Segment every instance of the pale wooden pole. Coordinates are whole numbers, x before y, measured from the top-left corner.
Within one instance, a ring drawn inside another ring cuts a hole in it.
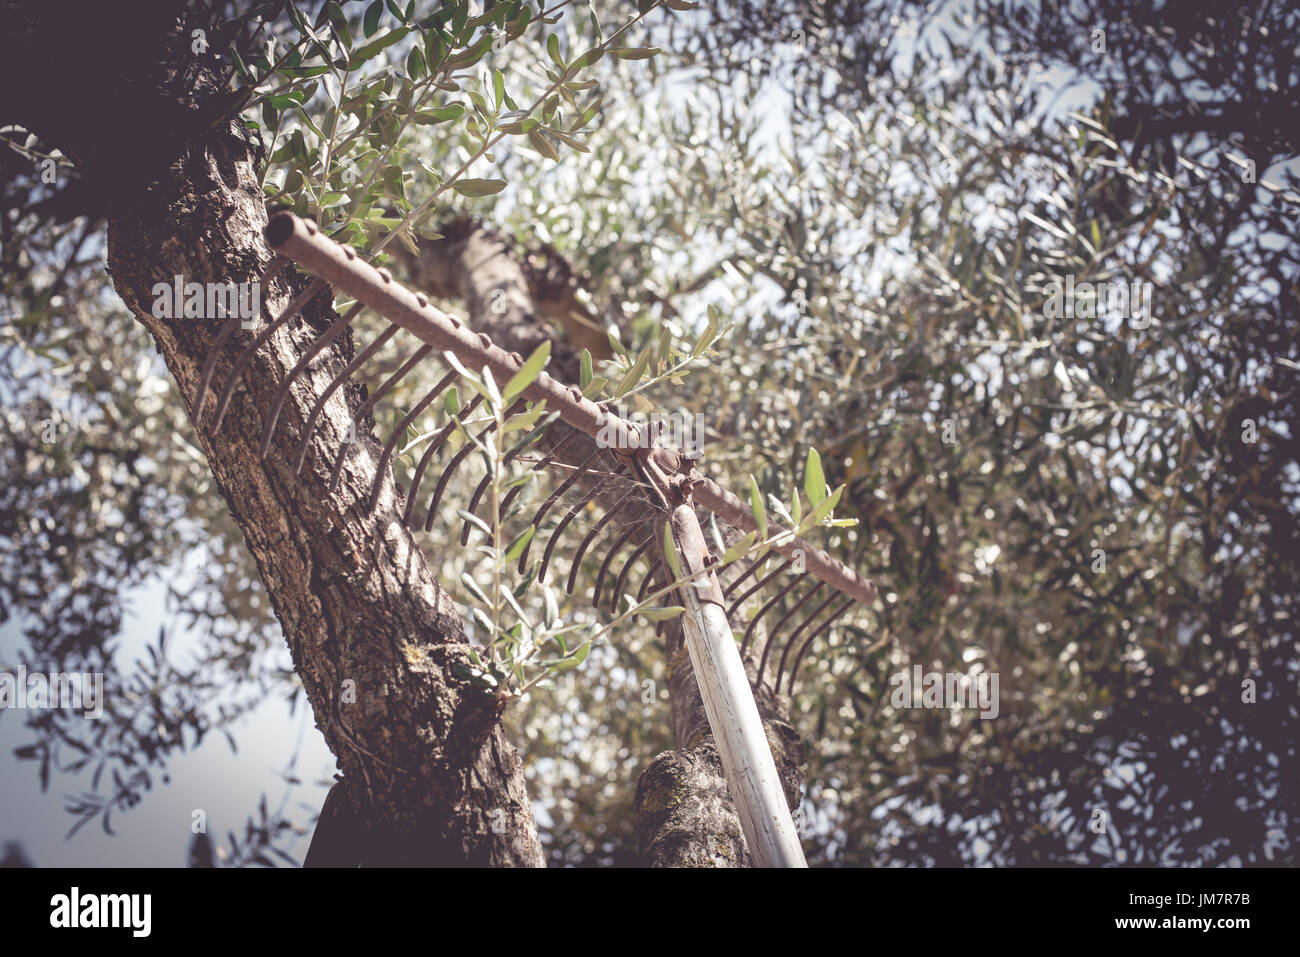
[[[725,613],[722,592],[716,576],[703,557],[708,554],[696,514],[689,505],[681,505],[673,510],[670,523],[673,544],[682,569],[694,576],[693,581],[679,588],[686,609],[683,618],[685,641],[733,801],[737,807],[741,825],[757,867],[807,867],[748,678]]]

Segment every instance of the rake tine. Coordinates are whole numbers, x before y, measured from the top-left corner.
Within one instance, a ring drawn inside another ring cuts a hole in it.
[[[581,433],[571,426],[567,426],[571,431],[547,454],[532,467],[529,471],[537,471],[553,463],[557,455],[567,446],[569,442]],[[523,485],[518,485],[511,489],[503,500],[501,507],[502,514],[507,514],[512,501],[523,491]],[[472,503],[469,511],[474,511]],[[463,539],[462,544],[467,543]]]
[[[310,413],[295,455],[295,474],[301,471],[314,427],[329,397],[402,328],[392,323],[335,378],[317,399]]]
[[[259,448],[259,458],[265,458],[269,451],[275,427],[293,381],[299,374],[322,350],[336,339],[348,326],[365,305],[358,301],[325,331],[299,359],[297,363],[278,388],[272,402],[270,413],[264,426]]]
[[[482,396],[476,395],[471,401],[451,417],[450,421],[437,432],[420,458],[407,493],[407,502],[402,519],[409,524],[428,464],[459,425],[463,426],[481,402]],[[458,455],[444,473],[458,466],[463,459],[464,455]],[[444,484],[441,480],[438,485],[439,495]],[[431,517],[426,530],[432,526]]]
[[[651,534],[642,542],[627,560],[618,577],[612,597],[610,607],[611,613],[617,613],[617,604],[622,596],[624,586],[633,566],[638,558],[657,540],[657,533],[652,530]],[[653,515],[649,517],[653,520],[657,516]]]
[[[243,320],[237,314],[229,317],[210,348],[201,371],[200,381],[194,404],[195,414],[195,426],[199,424],[202,418],[202,408],[215,368],[217,358],[235,329]],[[288,258],[276,253],[259,280],[259,289],[269,290],[269,284],[276,278],[283,267],[289,262]],[[266,308],[264,302],[262,309]]]
[[[622,468],[621,463],[614,471],[607,474],[595,483],[588,494],[574,504],[555,528],[544,552],[537,579],[539,583],[544,583],[547,569],[555,547],[561,535],[565,529],[581,509],[585,507],[610,480],[621,472]]]
[[[728,587],[723,584],[723,573],[742,559],[739,557],[728,562],[718,564],[714,566],[715,575],[718,577],[719,584],[725,588]]]
[[[814,596],[823,588],[825,583],[818,582],[807,591],[795,604],[791,606],[776,624],[768,632],[768,638],[759,665],[758,675],[761,681],[766,671],[766,664],[771,650],[782,628],[789,619]],[[748,631],[745,639],[748,644]]]
[[[373,509],[377,502],[382,477],[393,455],[395,446],[409,424],[431,404],[444,389],[459,377],[459,373],[453,370],[437,383],[401,421],[393,430],[387,443],[374,477],[368,509]]]
[[[219,431],[225,413],[242,374],[256,353],[272,334],[295,317],[321,292],[328,288],[324,280],[316,278],[297,296],[293,299],[280,316],[273,320],[235,360],[226,383],[219,397],[213,427],[213,433]]]
[[[503,464],[510,463],[530,445],[534,438],[548,427],[548,423],[554,421],[555,412],[544,418],[540,424],[517,444],[504,458]],[[491,479],[491,473],[486,473],[474,490],[466,510],[471,514],[476,514],[476,508]],[[467,518],[463,525],[460,544],[467,547],[469,536],[473,527]],[[512,494],[507,494],[500,505],[500,513],[504,518],[508,513],[507,507],[512,500]],[[513,493],[523,487],[517,485],[509,491]],[[536,464],[532,470],[536,470]]]
[[[854,603],[854,599],[848,598],[843,604],[809,635],[797,654],[787,682],[787,693],[792,691],[794,680],[804,656],[814,639],[822,633]],[[779,690],[785,655],[783,654],[781,663],[778,668],[775,687]],[[793,643],[793,635],[791,641],[787,645],[786,652]]]
[[[796,576],[761,607],[757,614],[751,619],[745,631],[742,642],[742,654],[747,649],[757,622],[787,594],[807,577],[807,572]],[[769,634],[775,633],[774,628]]]
[[[477,445],[467,442],[456,454],[443,472],[431,500],[424,528],[426,532],[431,530],[439,501],[452,474]],[[477,439],[481,441],[484,437],[494,432],[497,428],[497,422],[493,421],[477,434]],[[506,412],[506,416],[512,416],[526,404],[523,400],[518,400]],[[416,496],[412,494],[408,503],[408,512]]]
[[[657,583],[662,578],[664,585],[668,584],[670,571],[660,556],[652,555],[648,572],[639,589],[636,598],[638,604],[644,600],[647,592],[652,583]]]
[[[753,575],[758,572],[769,556],[765,554],[756,559],[745,572],[724,588],[724,597],[729,596],[740,584]]]
[[[425,345],[417,349],[373,394],[369,395],[353,416],[353,430],[375,406],[379,399],[393,389],[400,380],[404,377],[426,356],[432,351],[432,346]],[[346,455],[347,442],[340,447],[331,476],[330,491],[336,490],[340,478],[342,466]]]
[[[599,601],[603,586],[603,580],[608,572],[612,559],[619,550],[636,532],[649,519],[654,517],[653,514],[628,525],[622,535],[618,538],[607,552],[598,572],[593,591],[591,607],[599,609]]]
[[[288,258],[279,253],[275,253],[263,274],[259,280],[259,287],[265,292],[265,287],[277,277],[286,264],[290,262]]]
[[[789,566],[793,563],[788,558],[776,569],[748,589],[736,599],[727,611],[728,619],[732,616],[741,603],[754,593],[780,574]]]
[[[203,415],[203,406],[215,368],[216,360],[236,327],[242,321],[237,313],[228,318],[222,327],[209,350],[201,371],[200,381],[193,406],[194,412],[193,420],[197,428],[201,422]]]
[[[638,591],[635,601],[638,605],[642,602],[652,582],[658,578],[659,570],[659,563],[652,562],[651,567],[643,581]],[[639,615],[633,615],[629,622],[634,622]]]
[[[546,513],[558,499],[586,470],[589,463],[600,454],[601,449],[597,447],[587,457],[562,484],[555,489],[532,519],[531,525],[536,528],[540,528],[540,524]],[[532,542],[531,538],[524,548],[519,560],[518,571],[521,575],[527,564],[527,559]]]
[[[821,613],[826,608],[837,598],[838,593],[832,592],[809,613],[791,633],[789,638],[786,642],[784,650],[778,665],[778,676],[777,685],[779,689],[779,675],[783,673],[790,649],[797,641],[799,637],[815,620]]]
[[[632,496],[637,491],[637,487],[633,484],[619,501],[608,509],[599,521],[595,523],[580,544],[571,562],[571,568],[566,588],[566,594],[572,594],[575,586],[577,572],[580,567],[583,556],[593,540]],[[628,536],[624,535],[620,542]],[[607,566],[608,556],[605,563]]]

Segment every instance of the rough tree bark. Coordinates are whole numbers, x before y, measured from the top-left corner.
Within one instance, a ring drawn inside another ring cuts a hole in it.
[[[676,750],[657,755],[640,776],[636,794],[640,850],[647,864],[658,867],[745,867],[753,863],[730,795],[678,621],[665,624],[669,690]],[[398,252],[414,285],[434,295],[463,300],[473,326],[488,333],[501,347],[526,355],[555,333],[541,320],[544,316],[562,324],[573,306],[568,283],[556,283],[553,277],[569,273],[555,258],[516,252],[511,241],[491,229],[465,218],[441,226],[442,240],[422,243],[419,256]],[[765,685],[754,692],[790,808],[798,808],[803,777],[803,746],[790,722],[787,704]],[[587,330],[582,324],[565,324],[565,330],[574,345],[553,341],[550,371],[562,381],[577,382],[580,343]],[[585,457],[590,447],[571,442],[559,455],[571,465]],[[585,341],[605,352],[592,354],[608,356],[607,339]],[[758,667],[752,658],[745,661],[753,683]]]
[[[271,454],[261,461],[257,443],[272,397],[307,345],[335,317],[327,291],[269,341],[248,366],[219,431],[211,432],[211,392],[204,422],[194,435],[259,567],[321,730],[343,771],[324,816],[340,839],[314,855],[320,863],[356,865],[423,864],[542,865],[542,858],[518,756],[503,736],[497,699],[454,675],[453,666],[470,660],[458,612],[399,519],[402,508],[389,473],[383,476],[383,494],[373,514],[364,503],[380,448],[369,432],[352,445],[340,490],[328,491],[328,465],[361,398],[352,385],[332,396],[300,476],[281,450],[298,435],[320,390],[352,357],[350,338],[326,349],[288,393]],[[213,116],[212,103],[224,100],[211,65],[194,56],[177,17],[184,3],[150,0],[133,4],[128,18],[116,4],[62,5],[41,0],[12,3],[0,33],[0,123],[19,123],[74,159],[83,178],[83,194],[108,214],[108,260],[115,287],[128,308],[151,332],[193,417],[201,367],[216,339],[221,319],[155,319],[153,286],[179,275],[196,282],[257,281],[271,259],[260,233],[267,217],[256,176],[258,158],[239,122]],[[307,281],[290,270],[262,293],[264,315],[252,332],[237,332],[221,353],[214,382],[224,382],[236,353]],[[75,76],[103,79],[70,87],[71,72],[50,68],[60,62],[76,62]]]

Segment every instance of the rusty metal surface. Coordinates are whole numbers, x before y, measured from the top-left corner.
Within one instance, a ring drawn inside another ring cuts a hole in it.
[[[284,211],[272,218],[265,231],[271,247],[435,348],[449,350],[470,368],[488,367],[499,381],[505,382],[520,368],[521,360],[493,344],[487,336],[475,334],[453,317],[432,306],[424,296],[407,290],[385,270],[373,268],[348,247],[340,246],[323,235],[315,224]],[[654,453],[640,428],[584,397],[576,387],[566,387],[543,371],[522,395],[533,402],[543,401],[567,423],[592,437],[604,431],[614,448],[634,450],[642,460]],[[772,546],[780,555],[801,561],[806,572],[866,605],[875,602],[876,586],[804,539],[793,536],[789,542]],[[681,484],[671,494],[687,487],[696,502],[746,532],[757,529],[751,510],[739,498],[689,467],[682,469],[660,468]],[[770,522],[770,537],[777,537],[783,529]],[[310,299],[311,287],[303,295],[303,304]]]

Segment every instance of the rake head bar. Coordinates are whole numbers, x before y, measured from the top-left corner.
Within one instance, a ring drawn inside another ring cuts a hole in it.
[[[427,297],[407,290],[384,269],[375,269],[350,248],[339,245],[322,234],[316,224],[286,211],[273,216],[265,231],[272,248],[436,348],[452,352],[469,368],[488,367],[499,382],[507,381],[522,366],[522,358],[495,346],[485,334],[475,334],[428,302]],[[522,395],[533,402],[544,402],[568,424],[592,437],[602,432],[613,439],[613,448],[648,451],[649,442],[638,427],[584,397],[578,387],[566,387],[543,371]],[[796,537],[773,549],[791,559],[801,554],[806,572],[862,603],[871,605],[876,597],[875,585],[806,541]],[[703,476],[692,490],[696,501],[735,526],[748,531],[757,530],[751,511],[738,497]]]

